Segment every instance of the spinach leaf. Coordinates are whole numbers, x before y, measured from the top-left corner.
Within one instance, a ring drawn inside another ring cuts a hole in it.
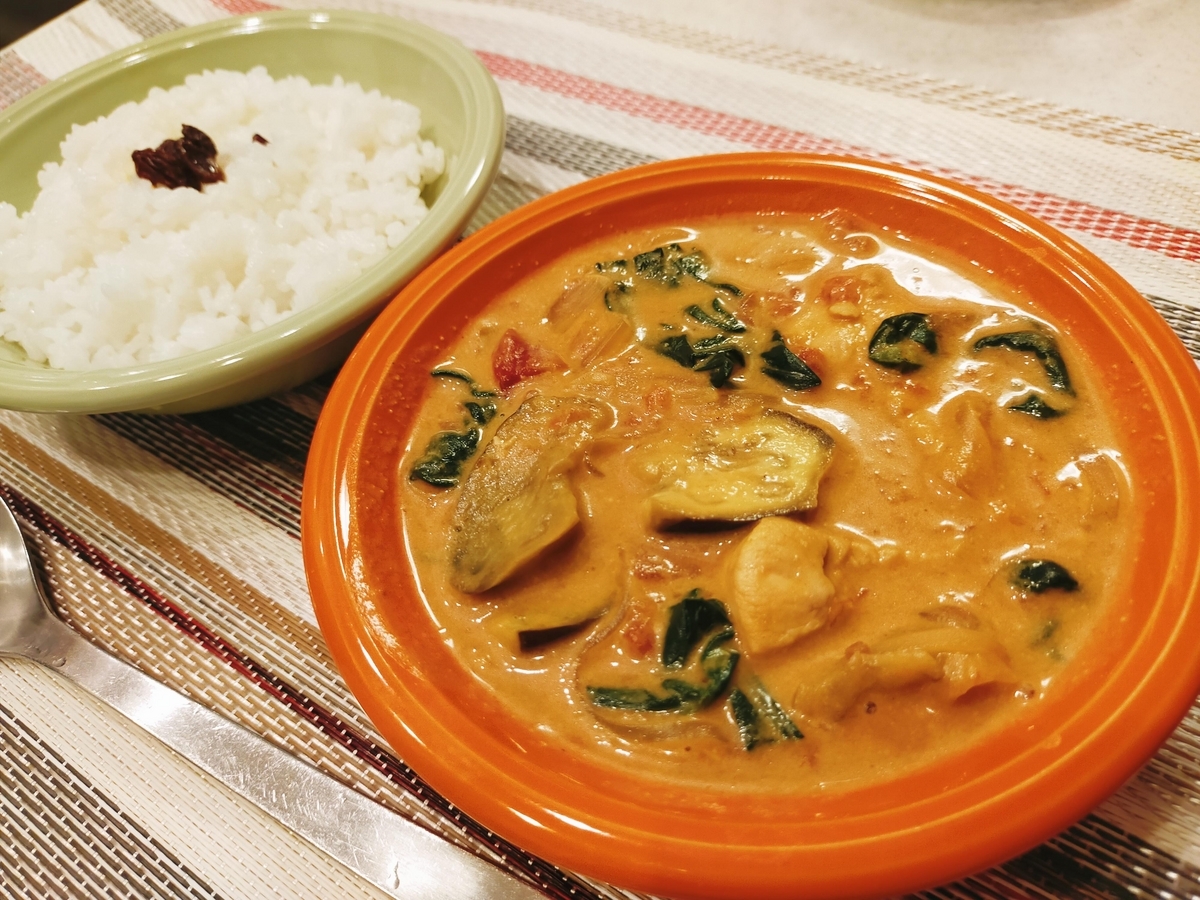
[[[745,750],[752,750],[759,743],[759,717],[753,705],[747,696],[739,689],[735,688],[730,694],[728,701],[734,723],[737,729]]]
[[[452,369],[445,369],[439,368],[430,372],[431,376],[437,378],[446,378],[458,380],[465,382],[470,389],[472,396],[484,399],[498,397],[498,392],[479,388],[476,382],[469,374]]]
[[[1037,394],[1031,394],[1025,400],[1008,406],[1007,409],[1023,413],[1036,418],[1049,419],[1055,418],[1065,415],[1065,410],[1056,409],[1045,402],[1042,397]]]
[[[730,627],[717,634],[707,643],[700,656],[701,668],[705,676],[705,682],[699,685],[677,678],[664,679],[661,683],[664,688],[679,697],[681,701],[680,712],[690,712],[707,706],[723,693],[731,680],[740,656],[738,652],[723,645],[733,638],[733,631]]]
[[[738,348],[732,345],[706,354],[693,368],[697,371],[708,372],[710,383],[714,388],[720,388],[726,385],[738,367],[746,365],[744,356]]]
[[[686,336],[682,335],[675,335],[663,339],[655,348],[659,354],[671,359],[683,366],[690,369],[696,363],[696,356]]]
[[[471,418],[475,422],[480,425],[486,425],[497,414],[497,406],[493,403],[489,402],[482,404],[468,401],[463,404]]]
[[[486,402],[464,401],[463,405],[469,417],[464,423],[468,428],[463,432],[440,432],[431,438],[422,457],[415,463],[410,475],[410,480],[422,480],[435,487],[456,487],[459,482],[463,465],[475,453],[482,435],[481,426],[488,424],[498,412],[497,406],[490,399],[498,396],[496,392],[481,389],[469,374],[455,369],[437,368],[430,373],[432,377],[460,381],[467,385],[472,396]]]
[[[1029,559],[1018,562],[1012,578],[1012,583],[1021,590],[1038,594],[1055,589],[1071,592],[1078,590],[1079,584],[1066,568],[1056,562],[1046,559]]]
[[[617,260],[596,262],[594,267],[599,272],[603,274],[624,275],[628,273],[628,262],[622,258]]]
[[[974,351],[991,348],[1002,348],[1032,353],[1037,357],[1048,377],[1053,388],[1071,395],[1075,393],[1064,361],[1053,337],[1036,331],[1019,331],[986,336],[975,342]]]
[[[658,282],[668,287],[678,287],[685,278],[692,278],[738,298],[743,293],[736,285],[710,281],[708,264],[702,252],[698,250],[685,253],[683,247],[677,243],[670,243],[633,256],[633,273],[640,277]],[[595,263],[596,270],[604,274],[616,276],[629,290],[634,286],[629,279],[630,269],[627,259]]]
[[[475,427],[463,433],[451,432],[441,432],[433,436],[427,446],[425,453],[415,464],[410,475],[410,480],[422,480],[436,487],[454,487],[458,485],[463,464],[474,454],[483,432]]]
[[[694,304],[689,306],[685,309],[686,314],[700,323],[728,333],[742,333],[746,331],[746,326],[732,313],[727,310],[718,298],[714,298],[711,303],[713,311],[711,315],[698,305]]]
[[[690,369],[708,373],[710,382],[714,388],[724,387],[738,367],[745,365],[745,358],[740,349],[722,334],[698,340],[693,347],[685,335],[675,335],[662,339],[655,347],[655,351]]]
[[[735,688],[730,692],[729,699],[730,712],[744,747],[748,752],[760,743],[767,742],[802,739],[803,735],[789,716],[761,683],[757,679],[746,689]]]
[[[587,691],[591,702],[598,706],[614,709],[655,712],[677,710],[682,702],[679,695],[671,694],[661,697],[643,689],[609,688],[588,686]]]
[[[805,390],[817,387],[821,384],[821,379],[806,363],[786,346],[780,333],[776,330],[772,337],[773,345],[759,355],[767,364],[763,371],[767,376],[788,387],[798,390]]]
[[[682,600],[671,607],[662,653],[662,662],[667,669],[675,669],[683,666],[691,652],[708,632],[719,626],[731,626],[725,607],[717,600],[703,598],[698,589],[694,589]],[[731,628],[726,639],[733,636]]]
[[[734,637],[733,628],[726,627],[710,638],[700,653],[701,669],[705,677],[704,683],[697,684],[678,678],[665,678],[661,684],[667,694],[662,696],[643,689],[588,687],[589,696],[594,704],[610,708],[657,712],[664,711],[693,712],[710,704],[723,693],[731,680],[741,654],[725,645]]]
[[[589,697],[595,705],[613,709],[648,712],[693,713],[711,704],[729,688],[740,657],[738,651],[729,646],[735,635],[724,606],[719,601],[702,597],[698,588],[694,589],[671,608],[662,654],[663,665],[669,669],[680,669],[696,647],[701,645],[698,662],[705,679],[699,684],[677,677],[663,679],[661,685],[666,694],[633,688],[586,687]],[[803,735],[785,711],[774,699],[758,679],[752,676],[749,688],[735,688],[729,693],[728,702],[744,748],[748,751],[762,741],[800,739]]]
[[[926,355],[936,355],[938,351],[936,334],[926,314],[912,312],[885,318],[878,327],[869,344],[868,355],[871,360],[883,366],[896,369],[902,373],[908,373],[923,367]]]
[[[634,264],[637,274],[643,277],[658,281],[670,287],[677,287],[685,276],[702,281],[708,276],[708,265],[699,250],[686,254],[678,243],[671,243],[634,256]]]
[[[779,703],[772,696],[763,684],[756,679],[750,689],[750,696],[757,710],[770,722],[781,739],[800,739],[804,737],[802,733]]]

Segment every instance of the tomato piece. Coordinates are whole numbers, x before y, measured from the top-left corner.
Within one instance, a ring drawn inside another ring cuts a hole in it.
[[[819,348],[803,348],[796,352],[796,355],[805,362],[814,373],[823,378],[828,368],[828,363],[825,355]]]
[[[513,329],[508,329],[501,337],[493,354],[492,362],[493,374],[500,389],[505,392],[522,381],[548,371],[558,371],[566,368],[565,363],[555,354],[532,346]]]

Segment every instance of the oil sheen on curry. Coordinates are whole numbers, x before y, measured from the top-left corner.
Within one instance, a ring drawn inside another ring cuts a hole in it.
[[[495,299],[452,345],[436,368],[397,472],[401,517],[419,588],[447,644],[470,672],[544,736],[613,766],[672,781],[810,792],[862,787],[914,769],[979,740],[1040,703],[1086,642],[1114,586],[1131,504],[1129,478],[1084,358],[1066,335],[1025,308],[1034,298],[1003,295],[983,274],[966,276],[835,210],[817,217],[750,216],[621,235],[562,258]]]

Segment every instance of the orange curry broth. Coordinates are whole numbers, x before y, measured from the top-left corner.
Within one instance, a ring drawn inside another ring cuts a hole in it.
[[[465,381],[432,377],[404,453],[392,471],[404,535],[374,528],[361,536],[383,553],[406,543],[420,592],[448,648],[475,679],[542,735],[606,765],[677,782],[803,793],[863,787],[901,774],[982,739],[1040,704],[1081,651],[1115,587],[1133,503],[1120,449],[1085,359],[1067,336],[972,271],[971,280],[837,213],[820,217],[747,216],[605,238],[557,261],[497,298],[442,354],[442,364],[494,390],[493,355],[504,334],[514,330],[549,368],[502,393],[463,480],[500,425],[532,396],[597,400],[607,416],[571,459],[569,479],[581,520],[570,532],[492,589],[467,594],[452,585],[455,512],[462,487],[434,488],[409,476],[434,434],[467,426]],[[825,543],[823,573],[834,588],[812,631],[780,647],[755,650],[737,636],[728,646],[740,652],[733,685],[762,684],[804,735],[744,748],[725,694],[699,712],[618,710],[596,707],[587,687],[643,688],[661,696],[664,677],[700,679],[694,660],[681,674],[664,671],[660,655],[670,607],[694,589],[731,607],[734,558],[756,522],[653,527],[646,500],[664,481],[664,460],[701,440],[713,422],[738,422],[776,409],[822,429],[834,443],[814,508],[784,516],[814,529]],[[683,333],[694,341],[718,332],[684,313],[692,303],[711,312],[714,296],[747,327],[737,338],[746,361],[724,388],[654,350],[660,338]],[[632,292],[605,296],[595,265],[672,243],[702,251],[711,268],[704,281],[684,276],[675,288],[636,279]],[[868,360],[868,344],[882,319],[913,311],[927,314],[937,334],[938,352],[906,374]],[[1032,329],[1055,335],[1076,393],[1055,391],[1034,354],[999,348],[972,350],[980,336]],[[760,356],[775,333],[821,377],[820,387],[796,391],[765,376]],[[1022,592],[1011,581],[1016,559],[1052,558],[1078,579],[1078,591]],[[517,630],[573,611],[597,616],[553,640],[522,650]],[[1007,408],[1033,392],[1065,415],[1039,419]]]

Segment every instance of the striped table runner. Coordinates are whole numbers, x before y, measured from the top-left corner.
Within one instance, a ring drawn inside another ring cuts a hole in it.
[[[612,170],[662,158],[751,149],[846,153],[901,163],[973,184],[1039,216],[1086,244],[1145,293],[1200,359],[1200,136],[733,38],[690,24],[569,0],[365,0],[330,4],[402,15],[453,34],[479,55],[500,84],[509,116],[502,172],[471,228],[545,193]],[[327,376],[290,393],[229,410],[186,416],[109,415],[80,418],[0,413],[0,491],[17,512],[65,618],[92,640],[186,694],[251,728],[342,781],[560,899],[634,896],[557,869],[486,831],[429,789],[379,738],[343,684],[317,628],[304,581],[298,537],[301,478],[314,423],[331,380]],[[376,890],[307,847],[52,674],[25,663],[0,661],[0,894],[13,897],[380,897]],[[925,897],[1200,897],[1200,713],[1195,709],[1160,751],[1119,793],[1059,837],[996,869],[929,892]],[[0,107],[112,49],[185,25],[276,7],[258,0],[91,0],[0,53]]]

